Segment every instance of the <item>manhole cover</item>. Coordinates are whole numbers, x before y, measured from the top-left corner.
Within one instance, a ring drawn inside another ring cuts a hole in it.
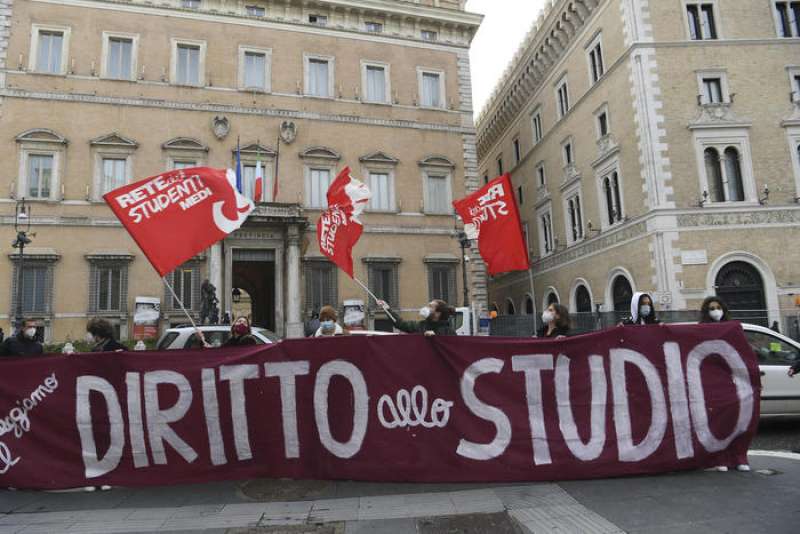
[[[497,534],[522,534],[523,532],[517,523],[513,521],[506,512],[490,514],[474,514],[421,519],[417,523],[419,534],[484,534],[488,533]]]
[[[755,473],[765,476],[772,476],[781,474],[781,472],[773,469],[760,469],[755,471]]]
[[[246,497],[253,500],[266,502],[281,501],[311,500],[321,497],[330,487],[332,483],[325,481],[303,481],[283,479],[258,479],[247,481],[240,485],[240,491]]]

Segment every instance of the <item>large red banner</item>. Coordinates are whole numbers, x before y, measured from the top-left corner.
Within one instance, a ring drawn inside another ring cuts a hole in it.
[[[145,254],[158,273],[163,277],[182,264],[240,227],[254,208],[253,202],[237,191],[235,174],[231,170],[197,167],[174,170],[130,184],[107,193],[104,197],[107,203]]]
[[[716,325],[628,327],[558,341],[414,336],[354,337],[286,341],[274,346],[167,352],[121,353],[6,359],[0,363],[0,486],[20,488],[60,488],[90,485],[155,485],[261,477],[437,482],[562,480],[653,473],[742,463],[759,419],[759,375],[756,360],[737,323]]]

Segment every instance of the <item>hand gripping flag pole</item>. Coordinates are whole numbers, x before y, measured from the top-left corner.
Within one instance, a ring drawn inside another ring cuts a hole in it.
[[[181,299],[179,298],[171,284],[168,281],[166,277],[161,277],[165,285],[169,290],[172,296],[179,305],[181,310],[182,310],[189,320],[193,328],[197,331],[199,331],[198,327],[191,315],[187,310],[184,305]]]

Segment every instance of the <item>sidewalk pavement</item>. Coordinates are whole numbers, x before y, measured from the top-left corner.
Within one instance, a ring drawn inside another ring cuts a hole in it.
[[[162,532],[321,534],[400,534],[489,533],[494,534],[559,533],[603,534],[628,533],[658,534],[673,533],[794,533],[800,531],[800,454],[751,451],[752,472],[686,472],[659,476],[548,483],[481,485],[384,484],[345,482],[266,480],[183,486],[144,488],[115,488],[108,492],[72,493],[0,491],[0,533],[78,532],[83,533]]]

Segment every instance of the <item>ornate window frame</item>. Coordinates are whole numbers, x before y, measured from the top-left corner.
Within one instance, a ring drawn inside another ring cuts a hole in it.
[[[446,74],[444,70],[419,66],[416,68],[417,74],[418,100],[418,107],[425,109],[438,110],[443,110],[447,109],[446,89]],[[423,74],[435,74],[439,76],[439,90],[440,106],[428,106],[423,104]]]
[[[174,169],[176,162],[191,160],[196,162],[196,166],[203,166],[206,164],[209,148],[198,139],[187,137],[176,137],[162,144],[162,150],[165,156],[165,164],[167,169]]]
[[[391,63],[372,60],[366,60],[362,59],[360,63],[361,75],[361,101],[367,104],[388,105],[392,105]],[[384,71],[384,96],[382,100],[367,100],[368,74],[368,67],[382,68]]]
[[[248,45],[240,45],[238,48],[238,89],[242,91],[266,93],[271,93],[272,89],[271,85],[272,71],[272,49]],[[245,84],[246,76],[246,71],[245,60],[247,52],[264,55],[265,59],[265,66],[263,76],[263,87],[250,87]]]
[[[198,40],[178,38],[171,38],[170,77],[170,81],[172,85],[192,87],[205,87],[206,83],[206,65],[207,43],[205,40]],[[178,47],[181,45],[188,45],[194,47],[199,47],[198,75],[198,79],[197,83],[179,83],[177,79],[178,61]]]
[[[421,172],[423,191],[423,213],[427,215],[448,216],[453,214],[452,199],[453,201],[453,176],[455,169],[455,163],[445,156],[437,155],[429,155],[418,162]],[[446,198],[447,209],[443,211],[434,211],[430,208],[431,202],[428,184],[430,176],[445,176],[447,188],[447,200]]]
[[[16,136],[15,140],[19,148],[19,158],[18,175],[11,198],[25,198],[30,201],[37,202],[55,202],[63,200],[62,181],[63,167],[66,160],[66,151],[69,140],[52,130],[41,128],[36,128],[23,132]],[[46,198],[31,198],[27,195],[28,185],[28,163],[31,155],[38,155],[53,156],[53,162],[50,189],[50,196]]]
[[[388,174],[389,202],[389,208],[386,210],[373,209],[371,204],[367,204],[366,210],[371,212],[386,213],[397,213],[399,210],[396,198],[396,168],[399,163],[399,160],[381,151],[377,151],[363,156],[359,158],[362,169],[362,175],[370,182],[372,173]]]
[[[139,73],[138,66],[138,53],[140,37],[138,33],[102,31],[102,49],[101,54],[100,77],[107,80],[130,81],[136,81]],[[126,78],[117,78],[109,76],[108,65],[110,42],[112,38],[126,39],[132,41],[131,50],[131,69],[130,76]]]
[[[71,27],[67,26],[38,24],[31,24],[31,39],[29,53],[29,71],[38,74],[56,76],[64,76],[69,72],[70,66],[68,65],[71,33]],[[37,68],[39,41],[40,32],[47,32],[62,33],[63,38],[61,54],[60,71],[56,73],[40,71]]]
[[[336,69],[336,58],[333,56],[303,52],[303,69],[304,73],[303,96],[310,98],[329,99],[336,99],[335,89]],[[310,63],[312,60],[327,61],[328,65],[328,78],[327,82],[328,88],[328,95],[324,96],[320,95],[315,95],[310,93]]]
[[[103,178],[103,160],[107,158],[122,159],[126,159],[126,169],[125,173],[126,183],[130,183],[133,179],[133,156],[139,145],[137,142],[116,132],[113,132],[107,135],[101,136],[90,141],[90,145],[93,156],[94,166],[93,181],[91,191],[87,189],[86,200],[94,202],[103,202],[102,180]]]
[[[740,164],[744,194],[744,201],[734,201],[716,202],[710,198],[703,205],[726,206],[737,207],[758,205],[758,195],[753,168],[748,126],[727,126],[723,125],[718,127],[698,128],[693,129],[693,143],[695,148],[699,181],[700,195],[707,191],[710,192],[709,179],[707,175],[705,161],[705,149],[714,147],[721,154],[729,147],[736,148],[740,155]]]

